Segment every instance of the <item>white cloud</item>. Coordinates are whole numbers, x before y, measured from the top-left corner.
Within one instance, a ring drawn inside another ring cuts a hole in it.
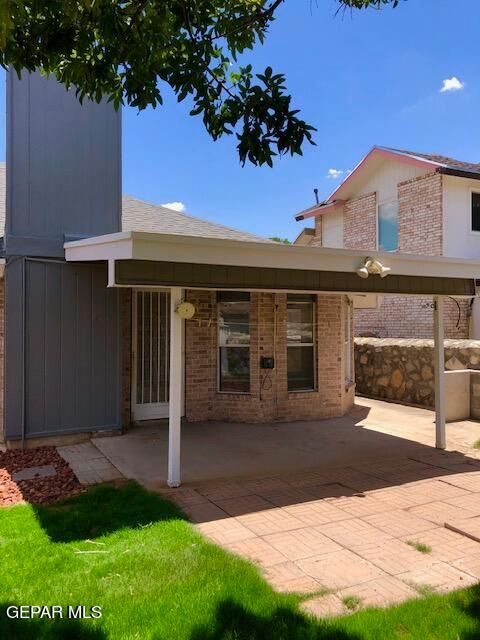
[[[176,202],[171,202],[162,204],[161,206],[180,212],[184,212],[186,210],[186,206],[183,202],[175,201]]]
[[[328,170],[328,173],[326,177],[329,179],[338,179],[345,173],[343,172],[345,171],[332,168]]]
[[[444,79],[442,87],[440,92],[445,92],[462,90],[465,86],[465,83],[459,80],[455,75],[450,78]]]

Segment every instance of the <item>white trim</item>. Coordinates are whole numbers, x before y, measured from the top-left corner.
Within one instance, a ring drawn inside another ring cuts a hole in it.
[[[138,317],[137,310],[137,292],[145,292],[166,293],[167,314],[169,306],[168,289],[163,288],[163,290],[147,288],[137,289],[132,291],[132,322],[131,345],[132,359],[131,382],[131,406],[132,418],[134,422],[140,421],[164,419],[168,417],[169,410],[169,406],[168,402],[158,403],[137,403],[137,358],[138,360],[137,345]],[[157,319],[160,323],[160,314]]]
[[[66,261],[86,261],[109,260],[109,286],[115,286],[113,261],[125,259],[160,261],[217,265],[277,268],[323,271],[355,272],[368,254],[374,256],[387,266],[391,267],[393,275],[404,275],[434,277],[475,278],[480,276],[480,260],[405,254],[390,252],[364,251],[271,243],[253,242],[140,232],[124,232],[77,241],[65,243]]]
[[[310,300],[289,300],[287,295],[285,314],[285,323],[287,359],[286,373],[287,375],[287,393],[310,393],[318,391],[318,369],[319,365],[318,356],[318,347],[317,349],[318,337],[317,332],[318,328],[317,305],[317,300],[315,296]],[[304,389],[288,389],[288,348],[303,348],[305,347],[313,348],[313,387]],[[298,304],[311,305],[312,309],[312,336],[313,342],[309,343],[289,343],[288,338],[288,308],[289,304]]]
[[[248,344],[236,343],[225,345],[220,345],[220,305],[224,302],[231,304],[244,304],[248,300],[238,301],[223,301],[219,303],[218,300],[215,300],[216,314],[216,350],[217,378],[217,387],[216,392],[220,394],[232,394],[244,396],[252,394],[251,387],[251,305],[251,297],[248,301],[249,309],[249,340]],[[234,391],[221,389],[221,359],[220,354],[222,348],[248,348],[249,354],[249,380],[248,391]]]
[[[182,384],[183,367],[182,362],[182,339],[184,322],[176,312],[176,308],[182,299],[183,293],[181,288],[172,286],[170,294],[170,339],[169,343],[170,355],[169,404],[169,428],[168,451],[168,476],[167,481],[169,487],[179,487],[181,483],[181,426]]]

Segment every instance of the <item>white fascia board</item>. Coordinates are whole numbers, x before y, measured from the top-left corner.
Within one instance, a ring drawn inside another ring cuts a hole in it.
[[[238,241],[234,240],[141,232],[125,232],[65,243],[66,261],[120,260],[127,259],[266,268],[301,269],[317,271],[354,272],[362,265],[367,256],[376,257],[386,266],[391,268],[391,275],[464,278],[480,278],[480,261],[432,256],[421,256],[393,253],[312,247],[308,246]]]
[[[132,256],[133,244],[131,232],[120,232],[74,241],[64,243],[65,257],[67,261],[93,261],[115,259],[130,259]]]

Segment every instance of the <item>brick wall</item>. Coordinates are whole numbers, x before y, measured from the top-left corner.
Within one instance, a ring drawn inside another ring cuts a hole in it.
[[[370,193],[353,200],[348,201],[344,207],[344,247],[347,249],[356,249],[375,250],[377,246],[376,231],[377,226],[376,217],[376,193]]]
[[[442,176],[438,174],[429,174],[400,183],[397,188],[399,208],[398,213],[399,237],[399,252],[423,255],[443,255],[443,197]],[[433,316],[431,308],[432,300],[428,298],[385,296],[382,305],[377,309],[363,309],[355,311],[355,336],[373,333],[380,337],[431,338],[433,334]],[[446,337],[454,339],[469,338],[470,304],[468,300],[459,300],[460,312],[460,322],[458,322],[459,309],[455,301],[446,298],[444,316]]]
[[[186,323],[186,380],[185,384],[186,418],[191,421],[217,420],[251,422],[288,421],[331,417],[344,414],[350,408],[352,400],[351,393],[345,391],[343,353],[343,307],[347,302],[345,296],[319,296],[316,307],[317,371],[317,390],[311,392],[291,393],[287,388],[286,299],[286,294],[252,293],[250,307],[251,334],[250,353],[251,385],[249,394],[218,393],[217,387],[217,320],[215,292],[188,291],[185,297],[197,307],[195,319]],[[267,372],[260,369],[260,359],[262,355],[275,357],[276,369]],[[277,341],[274,349],[274,322],[275,310],[277,319]]]
[[[373,335],[382,338],[433,338],[433,302],[431,298],[384,296],[382,304],[376,309],[358,309],[354,311],[355,325],[355,336]],[[446,298],[444,304],[444,325],[446,338],[457,339],[464,339],[469,338],[470,300],[460,300],[456,302],[450,298]],[[459,306],[460,308],[460,323],[459,320]]]
[[[319,216],[315,218],[315,233],[313,237],[311,238],[310,245],[313,246],[322,246],[323,239],[322,232],[322,216]]]
[[[442,255],[443,249],[442,176],[438,174],[427,174],[398,184],[398,194],[399,252],[423,255]]]

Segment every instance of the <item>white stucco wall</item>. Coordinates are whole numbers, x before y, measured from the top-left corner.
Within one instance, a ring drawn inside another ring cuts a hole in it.
[[[480,232],[472,232],[471,227],[471,191],[480,191],[480,182],[476,180],[471,180],[450,176],[444,176],[443,183],[443,205],[444,227],[444,255],[451,257],[480,258]]]
[[[428,173],[424,168],[420,168],[406,163],[393,160],[384,160],[381,164],[370,171],[356,191],[355,198],[373,192],[377,192],[377,202],[380,203],[386,201],[397,199],[397,184]]]

